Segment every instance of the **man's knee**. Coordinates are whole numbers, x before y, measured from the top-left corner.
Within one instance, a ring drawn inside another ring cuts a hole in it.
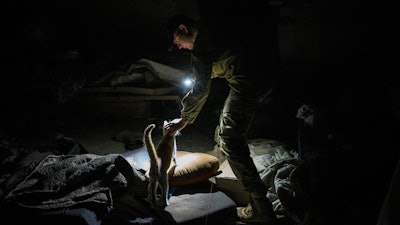
[[[232,157],[241,157],[244,155],[248,155],[249,153],[249,148],[245,138],[241,136],[228,136],[230,137],[224,136],[220,136],[219,141],[220,139],[219,144],[222,150],[228,154]]]

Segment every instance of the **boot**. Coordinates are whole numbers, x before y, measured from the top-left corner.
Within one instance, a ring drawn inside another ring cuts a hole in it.
[[[271,202],[267,199],[257,198],[252,198],[249,204],[245,207],[237,207],[237,215],[240,221],[245,223],[248,224],[272,225],[276,224],[277,220],[276,216],[273,210]]]

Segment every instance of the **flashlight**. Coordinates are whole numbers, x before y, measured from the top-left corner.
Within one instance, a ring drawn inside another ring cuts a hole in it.
[[[192,87],[194,82],[192,78],[188,76],[186,76],[183,80],[182,82],[184,87],[189,88],[191,88]]]

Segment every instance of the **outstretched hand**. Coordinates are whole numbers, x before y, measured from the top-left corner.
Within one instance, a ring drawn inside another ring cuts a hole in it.
[[[173,120],[168,122],[168,123],[163,126],[165,127],[163,127],[166,132],[167,136],[168,135],[174,134],[177,131],[179,131],[185,128],[187,124],[188,123],[181,118],[177,118]]]

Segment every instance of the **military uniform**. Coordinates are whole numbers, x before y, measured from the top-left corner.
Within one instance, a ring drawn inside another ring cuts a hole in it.
[[[268,188],[262,181],[250,155],[250,151],[247,141],[247,134],[254,119],[257,107],[272,90],[275,83],[275,75],[272,71],[266,56],[253,54],[265,52],[267,45],[265,37],[258,33],[253,32],[253,36],[247,36],[243,34],[236,35],[230,30],[225,33],[218,28],[208,29],[200,25],[198,34],[191,55],[192,71],[194,82],[192,89],[183,97],[182,102],[181,118],[189,124],[193,124],[205,103],[210,92],[212,78],[225,78],[230,88],[222,110],[215,138],[220,148],[227,158],[234,173],[242,184],[246,191],[250,193],[252,203],[258,214],[266,215],[261,221],[269,218],[273,221],[272,203],[266,197]],[[211,32],[218,30],[218,34]],[[245,23],[250,24],[257,25],[254,23]]]
[[[212,62],[207,65],[193,54],[192,57],[193,70],[195,83],[192,89],[186,94],[182,100],[182,106],[181,117],[189,124],[193,123],[200,112],[206,101],[209,94],[212,78],[223,78],[227,80],[230,90],[222,111],[220,115],[220,119],[215,138],[224,154],[225,154],[235,174],[242,183],[245,189],[254,196],[261,198],[266,196],[267,192],[267,188],[261,180],[252,160],[247,142],[247,133],[253,121],[257,107],[271,91],[273,86],[273,82],[265,83],[261,80],[246,76],[241,63],[240,55],[230,51],[223,52]]]

